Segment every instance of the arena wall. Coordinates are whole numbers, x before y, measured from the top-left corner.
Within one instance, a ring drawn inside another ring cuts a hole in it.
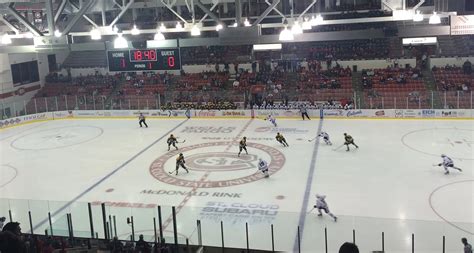
[[[394,119],[398,120],[405,119],[429,119],[427,120],[451,119],[470,120],[474,119],[474,110],[465,109],[441,110],[424,109],[404,110],[400,109],[372,110],[331,110],[308,110],[309,116],[314,119]],[[48,120],[71,119],[105,119],[109,118],[136,119],[141,112],[148,118],[172,119],[181,118],[186,118],[185,110],[86,110],[78,110],[76,111],[68,111],[46,112],[16,117],[0,121],[0,129],[12,127],[29,123]],[[253,118],[263,120],[270,113],[278,119],[294,119],[299,120],[301,116],[298,110],[191,110],[190,113],[191,118],[207,118],[248,119]]]

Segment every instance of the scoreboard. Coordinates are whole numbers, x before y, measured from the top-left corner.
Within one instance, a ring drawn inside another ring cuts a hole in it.
[[[162,70],[180,70],[181,68],[180,53],[178,48],[174,48],[170,49],[136,49],[112,51],[107,51],[107,55],[109,71],[113,72],[114,71],[120,72],[125,71],[139,71]]]

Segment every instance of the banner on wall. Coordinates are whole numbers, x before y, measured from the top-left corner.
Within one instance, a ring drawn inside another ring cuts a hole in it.
[[[44,120],[48,119],[52,117],[52,114],[48,112],[44,112],[46,113],[41,113],[11,118],[3,120],[0,120],[0,128],[10,127],[16,125],[39,120]]]

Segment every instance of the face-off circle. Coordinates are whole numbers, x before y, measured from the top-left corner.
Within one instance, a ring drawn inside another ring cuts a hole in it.
[[[472,155],[474,151],[474,143],[472,138],[474,131],[470,129],[448,128],[433,128],[429,129],[423,129],[410,132],[404,135],[401,140],[404,145],[414,151],[428,155],[438,157],[442,154],[445,154],[454,159],[473,160]]]
[[[65,127],[60,127],[42,130],[30,133],[17,138],[10,143],[11,147],[20,150],[48,150],[64,148],[88,142],[102,135],[104,131],[102,128],[93,126],[67,126]]]
[[[247,143],[247,147],[251,149],[248,155],[244,152],[239,158],[236,152],[214,152],[215,148],[221,146],[227,147],[236,144],[231,141],[224,141],[222,142],[215,142],[203,143],[190,146],[184,147],[179,150],[169,152],[156,159],[150,166],[150,173],[155,179],[168,184],[185,187],[214,188],[233,186],[250,183],[257,181],[263,178],[263,174],[256,169],[258,158],[262,156],[271,158],[267,160],[270,174],[274,174],[282,168],[285,163],[286,159],[283,153],[272,147],[265,145],[254,143]],[[179,153],[185,154],[186,165],[191,173],[204,173],[215,172],[219,174],[223,172],[227,174],[236,173],[235,178],[224,180],[208,180],[204,181],[194,180],[189,180],[173,176],[167,172],[174,170],[175,164],[175,159]],[[263,155],[258,157],[255,153]]]

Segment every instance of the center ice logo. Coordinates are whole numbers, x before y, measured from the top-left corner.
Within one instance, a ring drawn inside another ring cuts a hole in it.
[[[269,146],[256,143],[246,143],[250,154],[237,157],[238,143],[231,141],[219,141],[217,142],[212,142],[197,144],[180,148],[180,150],[170,151],[159,157],[150,165],[150,173],[153,177],[161,182],[177,186],[196,188],[213,188],[234,186],[251,183],[263,179],[262,174],[256,169],[257,157],[269,157],[268,161],[269,173],[273,174],[279,171],[285,163],[286,159],[283,153],[277,149]],[[191,172],[183,177],[177,177],[170,175],[167,171],[174,169],[176,156],[180,153],[184,153],[186,157],[186,164]],[[225,172],[225,180],[209,180],[215,177],[211,173]],[[225,150],[231,147],[230,151],[216,152],[216,146],[218,150]]]
[[[241,170],[255,168],[255,166],[252,162],[257,162],[257,156],[249,154],[241,157],[236,157],[235,153],[221,152],[210,153],[205,153],[197,154],[189,156],[186,160],[186,163],[191,170],[209,171],[213,171],[220,172],[218,171]]]

